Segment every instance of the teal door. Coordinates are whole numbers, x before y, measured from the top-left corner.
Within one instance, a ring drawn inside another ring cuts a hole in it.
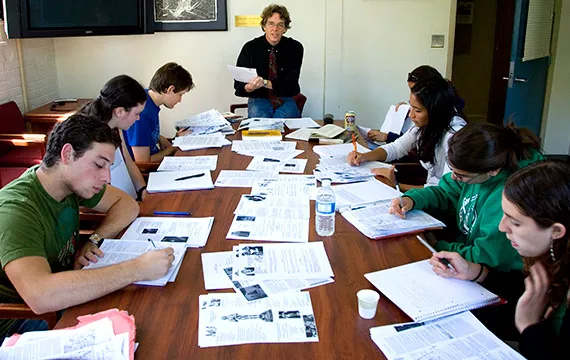
[[[547,56],[527,61],[523,61],[525,42],[525,38],[529,8],[529,0],[516,0],[514,23],[510,62],[509,75],[503,79],[508,80],[508,87],[506,100],[504,121],[513,120],[517,126],[527,127],[538,136],[540,136],[542,117],[546,88],[547,73],[550,60],[549,56]]]

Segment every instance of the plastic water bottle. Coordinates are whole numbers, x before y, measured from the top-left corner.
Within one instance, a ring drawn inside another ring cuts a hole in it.
[[[321,236],[330,236],[334,234],[335,228],[335,205],[336,201],[334,192],[331,187],[331,179],[323,179],[322,185],[317,194],[316,201],[315,217],[316,222],[315,225],[317,234]]]

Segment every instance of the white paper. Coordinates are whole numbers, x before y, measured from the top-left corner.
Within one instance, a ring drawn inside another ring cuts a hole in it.
[[[330,145],[319,145],[313,147],[313,152],[317,153],[321,158],[330,157],[342,157],[342,156],[346,157],[352,151],[354,151],[354,147],[352,143],[344,143],[346,144]],[[370,151],[370,150],[357,143],[357,151],[360,153],[366,153]]]
[[[406,104],[399,105],[398,111],[396,111],[396,106],[392,105],[389,109],[385,117],[385,119],[380,130],[385,133],[392,132],[392,133],[401,134],[402,130],[405,120],[410,109],[410,106]]]
[[[225,239],[250,240],[275,241],[294,242],[308,242],[309,223],[309,219],[285,219],[258,217],[252,216],[235,215],[227,235]]]
[[[332,183],[346,183],[366,181],[374,177],[374,175],[370,170],[377,168],[390,168],[392,165],[376,161],[371,161],[360,164],[360,166],[353,166],[349,164],[346,156],[340,156],[336,157],[322,157],[316,167],[314,173],[317,179],[321,181],[326,178],[330,179]]]
[[[315,176],[311,175],[279,175],[279,179],[275,180],[269,179],[259,180],[253,183],[252,187],[251,194],[262,195],[270,195],[292,197],[301,197],[309,199],[313,199],[317,191],[316,180]],[[291,180],[286,180],[285,176],[289,176]]]
[[[156,250],[151,241],[143,241],[112,239],[105,239],[100,249],[104,252],[104,256],[98,259],[98,263],[91,263],[82,269],[93,269],[113,265],[134,259],[143,254],[149,251]],[[174,261],[167,274],[163,277],[155,280],[134,282],[136,284],[143,285],[164,286],[170,279],[179,268],[179,264],[183,261],[186,249],[185,244],[175,243],[155,243],[156,249],[160,249],[170,247],[174,249]]]
[[[161,217],[139,217],[132,223],[122,237],[121,239],[146,241],[151,238],[155,243],[184,243],[188,247],[204,247],[207,241],[214,221],[214,217],[195,218]]]
[[[248,154],[255,154],[259,152],[265,152],[269,151],[274,152],[286,152],[295,150],[296,146],[296,142],[286,141],[259,141],[251,140],[247,141],[237,140],[232,141],[232,151],[236,152],[243,155],[256,156]]]
[[[320,125],[313,120],[313,119],[306,117],[302,117],[304,118],[289,118],[284,121],[286,126],[290,129],[311,128],[320,128]]]
[[[309,292],[294,292],[272,297],[253,302],[247,302],[241,295],[228,293],[200,295],[199,302],[198,346],[203,347],[221,346],[252,343],[280,343],[303,342],[318,342],[318,335]]]
[[[345,131],[345,129],[337,125],[333,124],[329,124],[325,125],[319,129],[314,131],[312,135],[313,137],[332,138],[333,138],[339,135],[343,132]]]
[[[172,145],[179,147],[183,151],[187,151],[207,148],[216,147],[221,147],[227,145],[231,145],[230,141],[226,139],[224,135],[220,133],[216,133],[207,135],[185,136],[180,136],[175,138]]]
[[[314,132],[316,130],[312,129],[303,128],[296,130],[286,135],[285,136],[286,139],[292,139],[304,141],[308,141],[311,136]]]
[[[282,133],[284,130],[284,119],[272,118],[251,118],[242,120],[238,128],[238,131],[243,130],[280,130]]]
[[[169,172],[153,172],[149,174],[147,189],[148,193],[168,192],[177,191],[196,190],[213,189],[214,187],[212,180],[210,171],[207,169],[203,170],[198,170]],[[198,175],[203,173],[204,175],[196,177],[185,179],[184,178],[189,176]]]
[[[269,172],[258,171],[234,170],[221,170],[216,180],[215,185],[217,187],[252,187],[256,183],[261,180],[272,179],[277,179],[279,175],[277,171]]]
[[[292,173],[303,174],[308,161],[308,159],[292,159],[287,161],[283,162],[282,163],[282,167],[280,170],[280,172]]]
[[[246,169],[250,171],[280,171],[286,162],[287,161],[283,162],[279,160],[268,157],[257,156],[252,158]],[[290,158],[285,160],[291,160]]]
[[[525,360],[522,356],[500,340],[480,323],[475,316],[468,311],[460,314],[431,322],[423,323],[411,323],[383,326],[370,329],[371,338],[382,351],[388,360],[409,360],[468,359],[473,360],[480,359]]]
[[[333,272],[322,241],[302,244],[240,244],[235,251],[238,255],[233,262],[233,280],[265,280],[323,278],[334,277]]]
[[[210,109],[210,110],[197,114],[176,122],[176,126],[179,128],[191,127],[203,127],[218,126],[222,125],[227,126],[232,126],[220,113],[220,112],[214,109]]]
[[[251,68],[239,67],[231,65],[228,64],[227,67],[230,72],[232,75],[233,79],[239,82],[247,83],[253,79],[254,78],[258,76],[257,73],[256,69]]]
[[[308,198],[304,197],[298,197],[268,196],[247,194],[241,196],[240,202],[234,212],[235,215],[241,215],[261,217],[283,218],[290,219],[310,219],[310,202]]]
[[[157,170],[158,171],[182,171],[200,169],[207,169],[213,171],[216,169],[217,165],[218,155],[208,155],[204,156],[168,156],[164,157]]]
[[[292,150],[288,151],[254,151],[247,153],[248,156],[268,158],[283,161],[287,161],[296,157],[304,152],[304,150]]]
[[[354,184],[333,185],[332,188],[335,193],[336,199],[337,209],[349,206],[353,207],[377,202],[385,200],[391,200],[399,196],[399,194],[397,190],[373,178],[367,181]]]
[[[205,290],[211,290],[228,289],[232,288],[231,280],[224,271],[224,269],[232,267],[233,261],[233,252],[231,251],[222,252],[202,253],[201,256]]]

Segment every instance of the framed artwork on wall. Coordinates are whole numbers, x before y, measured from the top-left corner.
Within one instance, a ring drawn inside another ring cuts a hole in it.
[[[153,0],[155,31],[227,31],[227,5],[226,0]]]

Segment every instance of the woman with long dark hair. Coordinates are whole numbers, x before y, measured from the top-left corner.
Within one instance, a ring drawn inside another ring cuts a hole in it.
[[[514,324],[520,335],[519,339],[519,351],[529,359],[559,359],[568,357],[568,350],[564,355],[563,350],[569,348],[563,342],[570,340],[570,313],[567,309],[569,303],[570,265],[570,164],[554,161],[544,161],[533,164],[514,173],[506,182],[502,196],[502,207],[504,214],[498,228],[505,233],[513,248],[523,257],[524,271],[502,272],[494,271],[482,264],[467,261],[460,255],[454,252],[440,252],[435,254],[430,261],[435,272],[441,276],[469,280],[477,276],[476,281],[505,298],[517,307],[494,307],[493,312],[512,310],[508,315],[511,321],[499,321],[506,316],[494,316],[494,322],[511,323],[514,316]],[[456,271],[451,271],[439,262],[439,258],[447,258],[453,265]]]
[[[437,185],[441,177],[450,171],[446,161],[448,142],[452,135],[465,125],[465,120],[458,116],[455,109],[455,93],[444,78],[433,78],[428,80],[420,80],[412,87],[409,102],[411,107],[409,115],[415,126],[402,136],[392,143],[384,145],[368,153],[351,152],[348,156],[349,163],[357,166],[363,162],[375,160],[380,161],[392,161],[406,156],[412,149],[416,150],[421,164],[427,171],[427,177],[426,186]],[[393,171],[384,172],[385,169],[379,169],[373,173],[387,178],[395,183],[395,176]],[[402,190],[407,190],[415,186],[405,184],[400,184]]]
[[[409,190],[402,198],[403,207],[398,199],[394,199],[390,211],[404,218],[406,211],[413,209],[421,209],[443,220],[452,218],[455,223],[447,226],[457,226],[457,234],[452,241],[438,240],[433,246],[440,251],[455,251],[469,261],[505,271],[523,268],[520,257],[503,234],[497,229],[501,218],[501,195],[508,176],[518,169],[544,158],[539,150],[539,139],[527,129],[517,128],[513,125],[501,126],[488,123],[467,125],[450,139],[447,161],[451,172],[443,176],[438,186]]]
[[[146,183],[141,173],[128,152],[123,137],[123,130],[127,130],[139,119],[139,115],[143,111],[147,97],[144,88],[134,79],[126,75],[121,75],[113,78],[105,84],[96,99],[84,105],[80,112],[105,122],[113,129],[117,129],[122,141],[121,147],[116,150],[115,161],[111,169],[111,184],[127,193],[136,199],[141,200],[143,193],[146,188]]]

